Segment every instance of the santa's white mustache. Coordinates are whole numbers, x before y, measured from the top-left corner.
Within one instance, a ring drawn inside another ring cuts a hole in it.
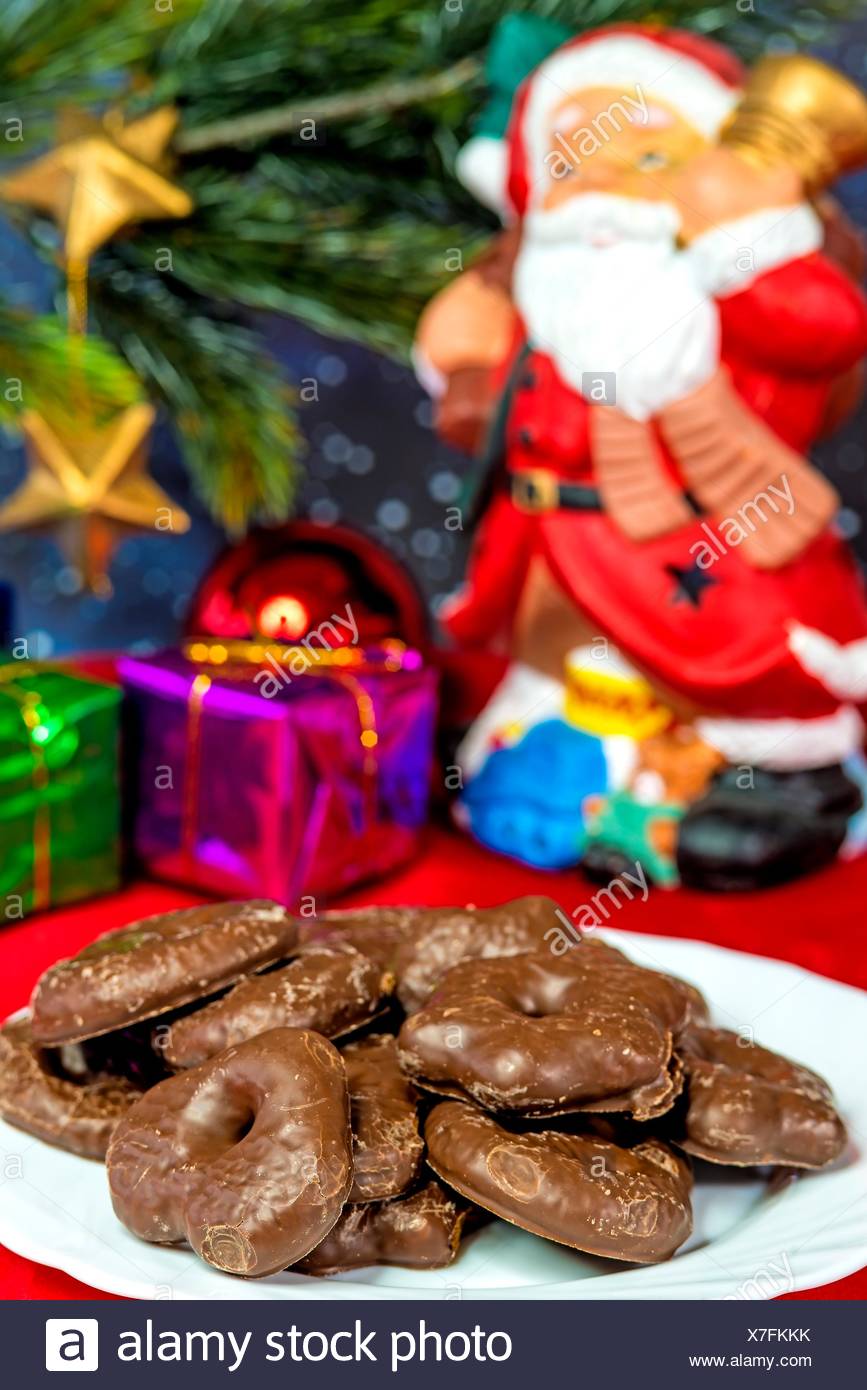
[[[681,399],[710,379],[719,362],[718,312],[698,280],[691,258],[676,245],[677,214],[672,205],[588,192],[546,213],[533,210],[513,270],[513,294],[529,338],[553,359],[562,380],[580,394],[602,374],[609,377],[613,395],[605,399],[633,419],[646,420],[672,401]]]
[[[572,242],[595,243],[601,237],[610,236],[618,240],[673,242],[680,227],[681,217],[673,204],[598,192],[589,192],[572,196],[565,202],[551,209],[535,208],[528,213],[523,224],[523,239],[538,244]]]

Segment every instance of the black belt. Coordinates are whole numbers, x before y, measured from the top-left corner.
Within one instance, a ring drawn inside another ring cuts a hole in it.
[[[509,476],[511,499],[516,508],[524,513],[537,514],[558,510],[601,511],[603,506],[599,490],[596,486],[574,483],[561,483],[553,473],[543,469],[512,472]]]

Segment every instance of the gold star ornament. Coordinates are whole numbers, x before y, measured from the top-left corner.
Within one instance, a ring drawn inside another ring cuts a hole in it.
[[[103,243],[125,226],[144,220],[187,217],[194,209],[190,196],[165,176],[165,155],[179,119],[176,110],[166,106],[126,125],[120,113],[110,112],[101,121],[76,113],[65,117],[59,146],[0,182],[0,195],[10,201],[23,203],[51,216],[62,230],[67,264],[83,266]]]
[[[0,532],[50,528],[70,561],[79,568],[88,587],[103,596],[112,593],[107,571],[116,545],[129,531],[150,529],[179,534],[189,529],[190,518],[146,472],[147,445],[154,418],[153,406],[139,402],[122,411],[107,424],[90,424],[78,418],[51,422],[35,411],[25,412],[22,421],[29,466],[28,476],[18,490],[0,507]]]

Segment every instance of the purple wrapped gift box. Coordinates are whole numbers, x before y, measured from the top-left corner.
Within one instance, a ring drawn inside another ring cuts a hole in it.
[[[427,813],[436,717],[436,677],[416,652],[394,646],[363,653],[357,651],[283,663],[253,644],[200,643],[146,657],[124,657],[117,668],[127,697],[128,789],[132,796],[132,846],[137,859],[148,874],[225,896],[267,896],[296,907],[305,896],[323,900],[360,882],[380,876],[412,857]]]

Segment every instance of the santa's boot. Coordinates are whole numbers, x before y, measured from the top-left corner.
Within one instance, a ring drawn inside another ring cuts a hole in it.
[[[731,767],[719,774],[709,791],[689,809],[680,826],[676,863],[685,886],[714,891],[751,890],[779,884],[798,878],[834,860],[846,836],[848,822],[862,805],[861,792],[839,763],[819,768],[793,771],[772,771],[756,767]]]

